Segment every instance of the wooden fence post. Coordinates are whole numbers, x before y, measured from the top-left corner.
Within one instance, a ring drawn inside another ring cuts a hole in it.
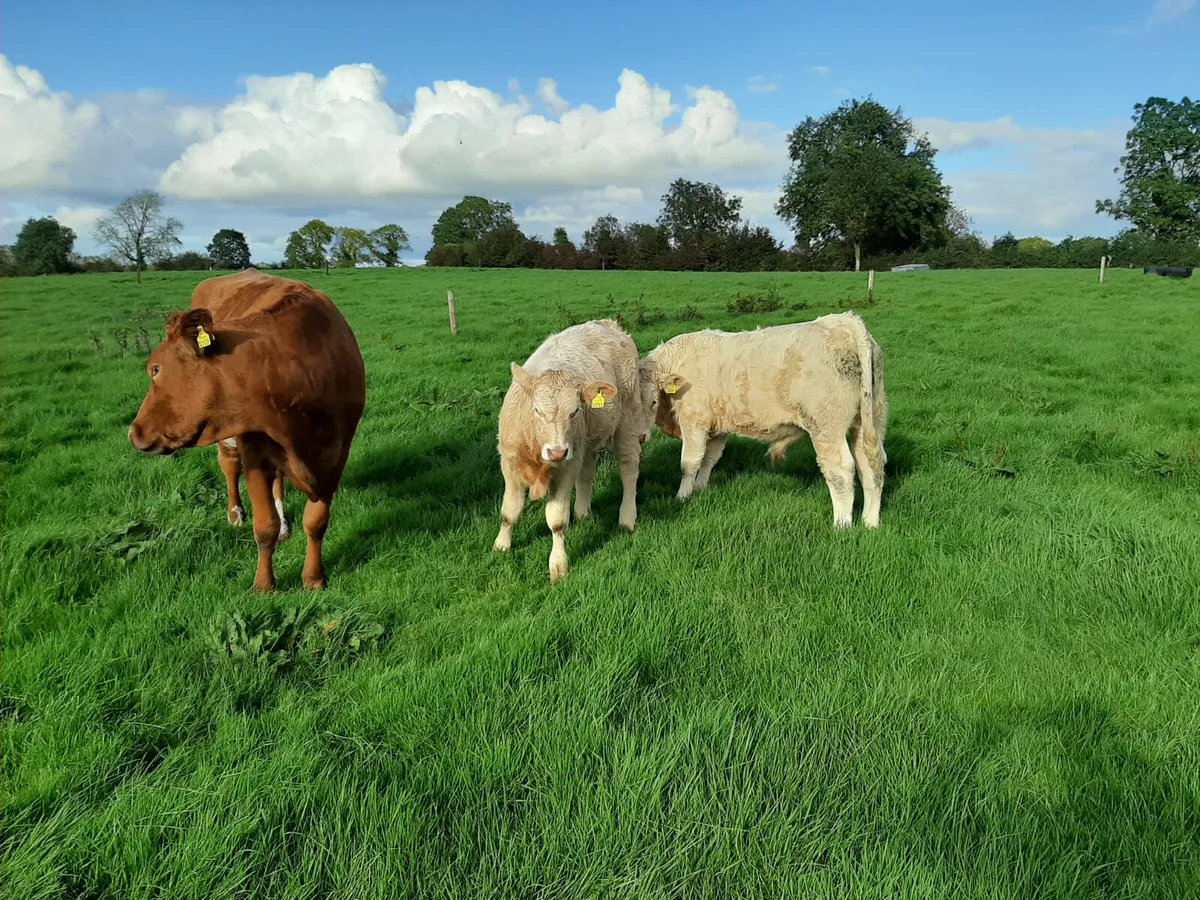
[[[1107,261],[1107,256],[1102,256],[1100,266],[1099,284],[1103,284],[1105,280],[1106,265]]]
[[[873,302],[873,297],[875,281],[875,270],[869,270],[868,285],[868,303]]]
[[[455,300],[453,290],[448,290],[448,302],[450,325],[451,334],[456,336],[458,332],[457,326]]]

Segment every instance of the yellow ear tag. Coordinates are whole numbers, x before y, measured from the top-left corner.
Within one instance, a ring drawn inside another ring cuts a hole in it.
[[[665,392],[669,394],[673,394],[677,393],[678,389],[678,385],[673,383],[669,384],[665,387]]]
[[[602,393],[598,393],[591,401],[591,407],[594,409],[602,409],[605,405],[605,400]]]
[[[205,332],[202,326],[198,326],[198,332],[196,338],[197,345],[202,350],[208,347],[212,342],[211,336]]]

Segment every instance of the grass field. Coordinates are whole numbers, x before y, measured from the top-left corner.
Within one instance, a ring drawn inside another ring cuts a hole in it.
[[[303,535],[280,548],[276,595],[253,596],[254,536],[225,522],[224,489],[213,447],[157,459],[136,454],[125,435],[147,387],[137,328],[159,335],[163,312],[186,307],[199,274],[71,277],[5,281],[2,290],[3,750],[4,898],[430,897],[649,898],[1197,898],[1200,884],[1200,283],[1114,271],[1102,287],[1093,271],[943,272],[879,276],[875,306],[864,308],[865,276],[363,270],[308,277],[333,297],[355,328],[368,370],[368,405],[325,539],[328,592],[300,591]],[[619,483],[613,462],[601,464],[593,517],[567,531],[571,577],[551,588],[546,571],[550,542],[541,504],[527,506],[509,555],[491,553],[502,492],[494,432],[509,365],[567,323],[620,311],[643,353],[676,332],[809,320],[851,299],[882,346],[891,411],[882,529],[833,532],[830,499],[806,440],[773,466],[761,444],[733,439],[707,492],[678,505],[679,443],[657,433],[644,450],[637,534],[618,531]],[[778,312],[728,313],[736,294],[778,297]],[[460,336],[448,336],[445,289],[456,290]],[[300,516],[304,498],[290,492],[288,519]],[[123,357],[113,330],[131,330]]]

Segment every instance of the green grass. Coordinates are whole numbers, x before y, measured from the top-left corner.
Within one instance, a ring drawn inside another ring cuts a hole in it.
[[[254,537],[224,522],[224,488],[212,447],[154,459],[133,452],[125,435],[146,388],[142,353],[121,356],[112,332],[186,306],[198,274],[8,280],[2,285],[3,728],[4,898],[64,897],[1015,898],[1197,898],[1200,886],[1200,284],[1115,270],[1101,287],[1094,272],[942,272],[878,276],[876,305],[864,309],[865,275],[716,275],[403,270],[314,274],[355,327],[368,369],[368,403],[325,542],[330,589],[320,596],[301,591],[302,534],[279,550],[276,595],[253,596]],[[620,308],[642,352],[677,332],[808,320],[852,299],[884,349],[891,409],[882,529],[834,533],[829,497],[806,440],[774,467],[761,444],[733,439],[706,493],[677,505],[679,443],[657,433],[645,449],[636,535],[618,532],[619,480],[610,460],[598,472],[594,517],[568,530],[571,577],[552,589],[546,576],[550,541],[540,503],[527,506],[509,555],[491,553],[502,492],[494,432],[510,360],[522,360],[552,330]],[[737,295],[767,297],[778,280],[779,311],[729,313]],[[460,335],[448,335],[445,289],[456,289]],[[300,516],[304,499],[289,492],[288,518]]]

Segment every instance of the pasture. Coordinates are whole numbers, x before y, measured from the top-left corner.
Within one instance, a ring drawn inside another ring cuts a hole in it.
[[[874,306],[864,306],[866,276],[416,270],[299,274],[331,295],[355,329],[368,371],[367,407],[325,538],[328,591],[302,592],[303,534],[279,548],[275,595],[251,594],[256,556],[251,529],[229,527],[215,447],[154,459],[134,452],[125,434],[147,387],[139,328],[158,339],[164,314],[187,306],[200,272],[6,280],[0,310],[3,551],[3,863],[5,898],[443,897],[860,898],[1198,897],[1200,885],[1200,283],[1121,271],[1012,271],[879,274]],[[890,414],[881,529],[847,531],[833,531],[830,499],[806,438],[774,465],[762,444],[733,438],[705,493],[678,504],[679,443],[657,432],[643,452],[637,533],[617,529],[620,484],[611,458],[599,467],[592,518],[567,530],[571,576],[551,588],[543,504],[527,505],[508,555],[492,553],[502,493],[495,420],[513,361],[569,322],[620,313],[643,353],[677,332],[808,320],[851,302],[883,347]],[[448,335],[445,289],[456,290],[460,335]],[[296,524],[304,499],[290,490],[287,515]]]

